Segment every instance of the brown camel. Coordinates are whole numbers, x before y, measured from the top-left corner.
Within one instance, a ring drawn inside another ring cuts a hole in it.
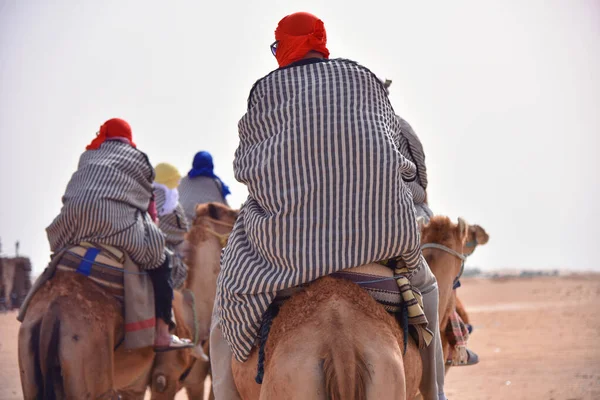
[[[176,333],[180,337],[195,337],[204,342],[204,352],[208,353],[208,338],[216,289],[216,282],[220,267],[220,254],[237,216],[237,212],[220,203],[208,203],[197,206],[195,221],[186,238],[189,243],[189,251],[185,258],[188,269],[188,275],[183,292],[176,294],[174,305],[176,315],[181,314],[182,324],[178,319],[177,324],[186,332]],[[209,371],[209,362],[190,357],[188,352],[180,351],[157,354],[152,375],[152,399],[173,399],[178,390],[185,386],[189,399],[204,399],[204,383]],[[198,332],[194,332],[197,323]]]
[[[247,362],[241,363],[233,360],[233,375],[242,399],[276,399],[413,399],[417,393],[421,379],[422,367],[420,355],[413,341],[409,339],[407,353],[403,354],[403,335],[395,318],[391,316],[361,288],[352,282],[325,276],[312,283],[284,303],[272,324],[265,348],[265,370],[262,386],[257,385],[254,380],[257,370],[257,352],[255,348]],[[466,241],[467,225],[461,220],[455,225],[446,217],[435,216],[423,229],[423,241],[431,240],[460,252]],[[435,265],[445,262],[445,268],[439,268],[440,280],[440,304],[448,304],[453,281],[460,271],[461,263],[447,263],[442,255],[430,260]]]
[[[101,287],[83,275],[73,272],[57,271],[53,278],[44,284],[31,300],[19,332],[19,362],[24,399],[51,398],[64,399],[117,399],[117,389],[122,399],[142,399],[149,380],[154,354],[152,347],[129,351],[118,345],[124,336],[124,322],[121,303]]]
[[[19,308],[31,287],[31,263],[29,258],[23,257],[17,257],[14,259],[16,264],[13,283],[13,288],[12,292],[16,300],[12,305],[13,308]]]
[[[431,248],[433,249],[424,249],[424,254],[438,282],[440,293],[439,313],[440,317],[440,328],[443,351],[445,361],[450,353],[450,345],[446,333],[446,328],[449,323],[448,319],[453,309],[456,309],[463,322],[469,323],[469,319],[464,306],[457,296],[456,290],[451,290],[449,294],[442,294],[442,288],[448,288],[447,282],[442,282],[448,277],[444,273],[444,268],[454,268],[455,265],[460,265],[464,262],[459,257],[441,249]],[[480,225],[472,225],[468,227],[466,240],[464,245],[461,249],[455,248],[452,249],[465,257],[472,254],[476,247],[487,243],[490,237]],[[434,237],[428,237],[424,235],[422,238],[422,243],[440,243],[440,240]],[[446,365],[446,371],[447,373],[451,365]]]
[[[12,310],[12,300],[11,295],[13,291],[14,280],[17,268],[18,260],[17,258],[3,258],[2,260],[1,279],[3,287],[4,301],[5,308],[8,310]]]

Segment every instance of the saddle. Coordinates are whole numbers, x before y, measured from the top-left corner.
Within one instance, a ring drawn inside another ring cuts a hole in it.
[[[406,277],[394,276],[394,269],[384,264],[372,263],[336,272],[327,276],[352,281],[368,292],[370,296],[383,306],[385,310],[396,317],[404,334],[404,353],[406,350],[409,332],[419,347],[427,346],[431,340],[432,334],[427,328],[427,320],[424,314],[421,294],[412,286]],[[261,385],[264,374],[264,350],[273,319],[277,316],[280,306],[288,299],[311,283],[307,284],[279,291],[275,299],[264,314],[259,333],[259,352],[256,382]]]
[[[48,266],[35,282],[22,305],[17,319],[23,323],[29,303],[39,289],[48,281],[52,279],[57,270],[79,273],[86,276],[116,298],[122,302],[124,311],[125,333],[123,341],[125,349],[134,349],[152,346],[154,342],[155,330],[155,314],[153,285],[147,273],[143,271],[131,260],[127,254],[118,249],[111,246],[83,242],[78,245],[67,248],[58,253],[53,257]]]

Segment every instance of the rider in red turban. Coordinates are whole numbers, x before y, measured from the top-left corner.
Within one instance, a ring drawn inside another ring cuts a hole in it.
[[[97,150],[103,142],[104,143],[107,139],[117,139],[126,142],[135,148],[136,146],[132,139],[132,131],[130,125],[122,119],[114,118],[105,122],[101,127],[99,132],[96,137],[86,148],[86,150]]]
[[[325,58],[329,58],[329,51],[326,46],[327,38],[324,23],[314,15],[304,12],[297,12],[283,18],[279,23],[275,31],[275,35],[274,54],[280,67],[286,66],[302,59],[311,51],[318,52]]]

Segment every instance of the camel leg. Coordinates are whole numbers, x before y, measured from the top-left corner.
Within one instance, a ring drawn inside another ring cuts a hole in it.
[[[204,400],[204,395],[205,381],[209,371],[210,364],[201,360],[196,360],[194,365],[188,376],[185,380],[184,384],[189,400]]]
[[[193,400],[203,400],[204,398],[204,384],[195,384],[193,385],[185,386],[186,394],[187,392],[188,399]]]
[[[154,350],[150,347],[131,351],[125,350],[122,345],[114,354],[115,376],[115,387],[119,388],[119,393],[123,399],[143,399],[146,391],[147,386],[151,383],[152,368],[154,360]],[[118,333],[117,338],[123,335]]]

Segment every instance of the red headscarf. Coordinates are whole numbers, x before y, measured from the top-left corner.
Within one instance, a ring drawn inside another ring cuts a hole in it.
[[[280,67],[283,67],[300,60],[310,51],[315,51],[321,53],[325,58],[329,58],[329,52],[326,46],[326,33],[324,23],[314,15],[304,12],[299,12],[284,17],[279,23],[275,32],[275,39],[278,41],[276,53],[276,58]]]
[[[99,132],[96,137],[86,148],[86,150],[97,150],[103,142],[110,138],[118,138],[123,139],[128,142],[131,146],[136,147],[135,143],[132,140],[132,133],[130,125],[124,120],[118,118],[114,118],[105,122],[101,127]]]

